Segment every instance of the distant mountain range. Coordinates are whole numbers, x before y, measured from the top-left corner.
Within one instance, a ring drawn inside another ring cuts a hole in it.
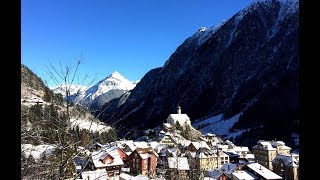
[[[99,108],[106,103],[113,99],[118,98],[122,95],[133,89],[139,81],[131,82],[125,78],[116,71],[115,71],[104,79],[100,81],[96,84],[90,87],[88,87],[81,85],[67,85],[70,89],[70,95],[69,100],[75,104],[80,104],[84,106],[88,106],[92,110]],[[61,93],[65,98],[65,89],[66,84],[58,87],[51,87],[55,93]]]
[[[127,132],[133,129],[144,129],[156,127],[164,121],[170,113],[174,113],[178,104],[182,107],[183,112],[188,114],[201,131],[212,132],[227,137],[229,133],[241,132],[233,136],[237,144],[252,145],[260,139],[281,139],[291,145],[293,141],[291,135],[298,132],[299,116],[298,79],[299,41],[299,0],[258,0],[236,14],[227,21],[223,21],[210,28],[201,28],[193,35],[185,40],[168,59],[163,67],[150,70],[141,80],[132,91],[112,100],[95,113],[103,121],[110,123],[116,123],[120,127],[125,127]],[[220,127],[226,130],[219,131]]]

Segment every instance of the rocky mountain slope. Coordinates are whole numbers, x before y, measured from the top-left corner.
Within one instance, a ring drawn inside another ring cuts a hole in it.
[[[124,126],[129,130],[133,128],[144,129],[154,127],[162,123],[170,113],[175,112],[175,108],[179,103],[184,112],[188,114],[193,121],[209,118],[216,115],[223,114],[223,121],[239,115],[239,117],[230,129],[242,130],[246,129],[246,135],[255,136],[249,140],[241,137],[237,138],[238,144],[244,144],[248,145],[256,143],[257,139],[266,138],[273,138],[282,139],[286,141],[290,139],[290,133],[296,131],[299,120],[298,80],[299,36],[299,2],[295,0],[260,0],[254,2],[249,6],[236,14],[231,18],[211,28],[200,28],[195,34],[184,41],[170,57],[163,66],[149,71],[131,92],[124,104],[118,102],[122,98],[113,100],[101,109],[99,118],[103,121],[110,122],[118,122],[119,126]],[[214,133],[215,127],[210,127]]]
[[[65,103],[61,94],[56,94],[45,85],[41,78],[40,78],[27,67],[25,65],[21,65],[21,127],[22,141],[29,141],[32,133],[36,131],[43,132],[48,131],[53,127],[48,127],[46,123],[52,124],[54,120],[51,120],[53,116],[57,117],[61,115],[65,110]],[[110,127],[96,119],[86,110],[76,106],[70,108],[70,123],[72,128],[86,129],[92,132],[106,132],[110,130]],[[32,139],[31,142],[35,142]]]

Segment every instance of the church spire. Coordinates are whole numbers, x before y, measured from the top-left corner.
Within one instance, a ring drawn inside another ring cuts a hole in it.
[[[181,109],[180,105],[178,105],[177,110],[177,114],[181,114]]]

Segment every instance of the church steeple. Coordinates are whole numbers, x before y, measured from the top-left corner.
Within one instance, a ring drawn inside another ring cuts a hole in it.
[[[180,105],[178,105],[177,110],[177,114],[181,114],[181,109]]]

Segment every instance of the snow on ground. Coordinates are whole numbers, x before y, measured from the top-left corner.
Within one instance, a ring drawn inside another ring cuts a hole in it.
[[[194,127],[198,127],[202,125],[215,123],[219,121],[223,120],[223,114],[219,114],[219,115],[214,116],[204,120],[198,120],[194,121],[197,122],[193,124]]]
[[[98,169],[94,171],[86,171],[82,172],[82,179],[103,180],[107,179],[108,175],[106,170],[104,169]],[[118,179],[120,178],[116,178],[114,179]]]
[[[110,130],[112,128],[109,126],[105,125],[101,122],[102,123],[96,123],[98,122],[91,121],[87,119],[82,119],[78,118],[80,119],[70,119],[71,123],[71,125],[74,129],[78,124],[80,130],[81,129],[86,129],[93,132],[97,132],[97,131],[101,133],[101,132],[105,132]]]
[[[233,138],[233,139],[237,137],[238,136],[240,136],[243,132],[248,131],[252,128],[247,128],[249,129],[239,130],[235,132],[229,133],[227,137],[227,139]]]
[[[36,103],[48,105],[50,103],[45,102],[42,98],[35,96],[30,96],[32,97],[25,99],[27,98],[21,98],[21,105],[24,105],[29,107],[38,104]]]
[[[241,114],[242,113],[239,113],[234,116],[228,119],[224,119],[222,114],[220,114],[216,116],[211,117],[202,121],[197,122],[194,124],[192,125],[195,127],[199,127],[200,125],[200,129],[204,134],[207,133],[213,133],[219,135],[225,135],[229,134],[229,131],[232,126],[238,121]],[[233,134],[236,135],[238,134]]]
[[[135,176],[130,175],[125,173],[121,173],[120,176],[121,179],[130,180],[147,180],[150,179],[146,176],[141,175]]]
[[[38,160],[42,155],[43,154],[47,155],[51,155],[55,148],[53,145],[41,145],[35,146],[31,144],[21,144],[21,150],[25,155],[25,157],[29,157],[30,155],[36,160]]]

